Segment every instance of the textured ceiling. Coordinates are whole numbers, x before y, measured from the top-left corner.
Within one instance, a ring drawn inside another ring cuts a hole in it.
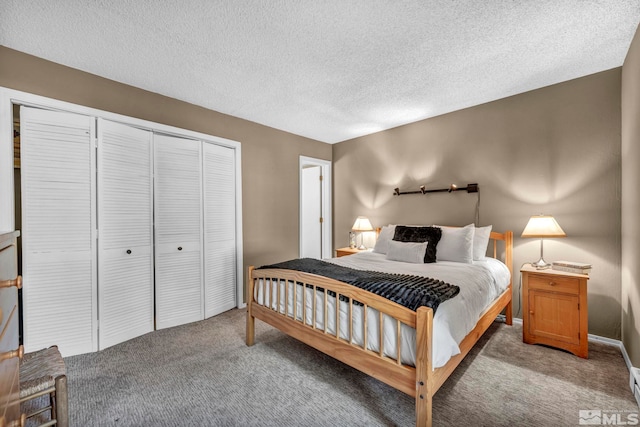
[[[0,44],[5,46],[124,83],[317,140],[333,143],[564,81],[621,66],[640,19],[640,0],[417,0],[413,1],[363,0],[249,0],[245,1],[179,0],[2,0],[0,6]]]

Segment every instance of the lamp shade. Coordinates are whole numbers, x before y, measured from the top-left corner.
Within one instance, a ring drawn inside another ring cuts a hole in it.
[[[352,231],[373,231],[373,228],[370,222],[367,218],[363,216],[359,216],[354,223],[352,229]]]
[[[535,215],[531,216],[521,236],[524,238],[553,238],[566,237],[565,233],[553,217],[549,215]]]

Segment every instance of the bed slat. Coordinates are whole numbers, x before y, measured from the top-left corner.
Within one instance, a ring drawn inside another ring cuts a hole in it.
[[[363,337],[363,350],[366,351],[368,350],[368,323],[367,319],[368,311],[368,307],[365,303],[364,308],[364,313],[363,317],[364,321],[363,332],[364,336]]]
[[[383,318],[383,314],[380,310],[379,315],[379,356],[382,357],[384,356],[384,331]]]
[[[312,308],[313,306],[312,321],[312,325],[313,329],[316,329],[316,309],[317,311],[316,296],[317,288],[315,284],[314,283],[313,287]]]
[[[397,348],[397,364],[401,364],[401,324],[400,322],[396,320],[397,334],[396,340]]]

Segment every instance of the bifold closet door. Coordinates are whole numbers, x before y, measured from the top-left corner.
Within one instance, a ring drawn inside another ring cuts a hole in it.
[[[154,134],[155,197],[155,272],[156,286],[155,290],[156,324],[157,329],[165,328],[203,319],[202,244],[201,142],[166,135]]]
[[[154,330],[153,235],[152,132],[109,121],[98,119],[98,245],[98,270],[99,348],[103,349]]]
[[[236,307],[236,204],[235,169],[235,150],[230,148],[209,143],[203,143],[204,226],[204,269],[205,319]]]
[[[97,350],[95,200],[95,119],[87,116],[21,107],[21,162],[23,303],[24,347],[29,352],[57,344],[64,357]]]

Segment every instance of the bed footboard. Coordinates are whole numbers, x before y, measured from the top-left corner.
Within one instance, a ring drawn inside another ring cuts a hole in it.
[[[415,398],[416,426],[432,426],[432,397],[502,310],[505,310],[506,323],[512,325],[512,289],[511,284],[481,316],[475,327],[459,345],[461,353],[453,357],[442,367],[433,370],[432,361],[433,310],[427,307],[421,307],[415,312],[381,297],[358,288],[326,277],[291,270],[277,269],[255,269],[249,266],[247,302],[246,344],[252,346],[255,340],[255,318],[260,320],[344,363],[353,367]],[[496,241],[505,242],[505,263],[512,272],[512,232],[499,233],[491,232],[491,238],[494,242],[493,257],[497,256]],[[403,328],[412,328],[415,332],[415,366],[405,363],[403,357],[402,342],[408,338],[403,332]],[[361,313],[363,320],[360,326],[354,326],[354,312]],[[384,325],[390,323],[395,326],[392,336],[388,336]],[[385,341],[393,343],[390,348],[385,348]],[[375,330],[370,334],[370,327]]]
[[[419,310],[430,322],[417,322],[417,313],[384,298],[352,286],[326,277],[289,270],[275,269],[256,269],[249,267],[249,279],[246,336],[246,345],[253,345],[255,338],[255,318],[259,319],[295,338],[331,356],[412,396],[416,396],[416,379],[415,368],[402,362],[403,356],[402,344],[405,337],[402,332],[405,327],[415,329],[417,335],[416,348],[424,347],[422,363],[431,366],[431,344],[433,311],[425,306]],[[351,321],[356,310],[365,318],[359,328]],[[387,328],[378,326],[395,323],[394,336],[387,336]],[[385,348],[385,342],[394,342],[393,348]],[[368,338],[372,333],[377,337],[373,340]],[[373,326],[376,330],[370,331]]]

